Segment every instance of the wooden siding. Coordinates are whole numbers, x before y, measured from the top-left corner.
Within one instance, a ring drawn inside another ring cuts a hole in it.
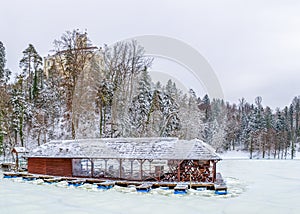
[[[72,159],[62,158],[28,158],[28,171],[29,173],[42,174],[52,175],[59,176],[72,176]]]

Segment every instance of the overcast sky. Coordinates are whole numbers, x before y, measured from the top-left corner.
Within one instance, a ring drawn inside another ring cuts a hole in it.
[[[1,19],[0,39],[6,47],[7,59],[7,67],[15,72],[19,71],[18,63],[22,56],[22,51],[31,43],[35,46],[40,55],[46,56],[53,47],[53,40],[59,38],[65,31],[74,29],[87,30],[94,45],[110,44],[123,39],[141,35],[163,35],[181,40],[198,50],[213,68],[221,84],[226,100],[236,103],[242,97],[253,103],[256,96],[263,96],[263,106],[280,107],[290,104],[293,97],[300,94],[300,1],[278,0],[263,1],[259,0],[246,1],[240,0],[209,0],[205,1],[159,0],[143,1],[139,0],[125,1],[107,1],[87,0],[83,1],[67,0],[51,0],[47,1],[29,0],[11,0],[1,2],[0,21]]]

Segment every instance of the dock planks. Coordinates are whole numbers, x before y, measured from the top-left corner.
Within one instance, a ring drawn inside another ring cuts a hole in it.
[[[151,190],[152,186],[152,184],[150,183],[144,183],[138,186],[136,186],[136,191],[139,192],[143,193],[147,193]]]
[[[80,186],[86,183],[91,184],[97,185],[97,188],[102,189],[109,189],[114,187],[115,185],[123,187],[128,187],[132,186],[135,187],[137,192],[148,192],[152,189],[160,188],[165,189],[173,189],[175,194],[186,194],[189,189],[194,189],[199,191],[208,190],[214,190],[215,194],[222,195],[227,194],[227,187],[221,174],[217,172],[216,179],[216,183],[207,182],[209,183],[193,182],[186,182],[182,183],[170,182],[146,182],[148,183],[137,181],[123,181],[125,180],[118,181],[114,181],[102,179],[96,179],[90,178],[82,179],[84,178],[66,177],[60,177],[45,175],[15,172],[5,172],[3,174],[4,178],[15,178],[20,177],[27,181],[31,181],[41,179],[46,183],[57,183],[63,181],[67,182],[69,186],[76,186],[74,187]]]
[[[115,186],[115,182],[111,181],[106,181],[104,182],[98,183],[94,183],[96,184],[98,189],[108,190],[109,189],[113,188]]]
[[[188,186],[187,184],[177,184],[175,188],[174,189],[174,194],[187,194]]]

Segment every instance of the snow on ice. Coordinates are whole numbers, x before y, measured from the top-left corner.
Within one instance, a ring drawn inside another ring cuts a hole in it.
[[[171,191],[159,190],[151,191],[150,194],[144,194],[136,193],[135,188],[128,188],[116,187],[107,191],[100,191],[89,185],[85,185],[79,188],[71,187],[67,187],[67,183],[60,183],[57,185],[48,185],[37,181],[33,182],[27,182],[15,179],[0,179],[0,213],[53,213],[57,212],[64,213],[162,213],[210,213],[251,214],[255,213],[274,214],[298,214],[300,210],[299,198],[300,198],[300,160],[223,160],[218,165],[218,169],[223,175],[227,183],[229,194],[225,196],[215,195],[213,191],[200,191],[202,192],[191,191],[185,196],[174,195]]]

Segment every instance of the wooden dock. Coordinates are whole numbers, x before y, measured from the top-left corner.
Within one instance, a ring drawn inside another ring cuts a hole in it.
[[[198,191],[204,191],[208,189],[205,187],[199,187],[195,189]]]
[[[40,175],[38,175],[38,179],[43,179],[41,180],[50,179],[54,179],[54,176]]]
[[[215,194],[222,195],[226,195],[227,193],[227,187],[225,182],[221,174],[219,173],[217,173],[216,177],[216,181],[214,185]]]
[[[153,183],[152,187],[153,189],[162,187],[170,189],[174,189],[176,187],[177,183],[173,182],[175,183],[171,182],[157,182]]]
[[[141,185],[143,182],[133,181],[125,181],[121,180],[123,181],[115,181],[115,183],[117,186],[126,187],[134,185],[135,186]]]
[[[138,186],[136,186],[136,191],[139,192],[143,193],[147,193],[151,190],[152,186],[152,184],[150,183],[144,183]]]
[[[73,186],[77,187],[82,185],[86,182],[85,181],[84,179],[78,179],[74,180],[67,180],[68,184],[68,186]]]
[[[61,182],[62,180],[62,178],[58,177],[54,178],[49,178],[43,179],[44,181],[45,182],[50,184],[55,183]]]
[[[3,178],[15,178],[19,177],[19,173],[11,172],[6,172],[4,173],[3,174]]]
[[[195,183],[191,182],[193,183],[188,184],[190,189],[195,189],[193,190],[201,189],[214,190],[214,183],[208,182],[210,183]]]
[[[187,184],[177,184],[175,188],[174,189],[174,194],[187,194],[188,186]]]
[[[92,184],[96,184],[105,182],[108,180],[101,179],[97,179],[89,178],[87,179],[86,179],[85,183]]]
[[[115,182],[111,181],[106,181],[104,182],[98,183],[94,183],[96,184],[98,189],[108,190],[109,189],[113,188],[115,186]]]
[[[87,179],[72,177],[60,177],[45,175],[15,172],[7,172],[3,173],[3,178],[16,178],[21,177],[23,180],[30,181],[41,179],[46,183],[52,184],[53,183],[57,183],[63,181],[67,182],[69,186],[73,186],[77,187],[82,185],[86,183],[88,184],[97,185],[97,188],[102,189],[109,189],[115,186],[126,187],[135,187],[137,192],[148,192],[152,189],[160,188],[163,189],[173,189],[175,194],[187,194],[188,189],[192,189],[200,191],[209,190],[214,190],[215,194],[222,195],[227,194],[227,187],[221,174],[219,173],[216,174],[216,179],[215,183],[209,182],[186,182],[182,183],[172,182],[148,182],[134,181],[120,180],[115,181],[103,179],[85,178]]]
[[[25,174],[21,176],[23,180],[30,181],[36,180],[40,177],[33,175],[29,174],[25,175]]]

